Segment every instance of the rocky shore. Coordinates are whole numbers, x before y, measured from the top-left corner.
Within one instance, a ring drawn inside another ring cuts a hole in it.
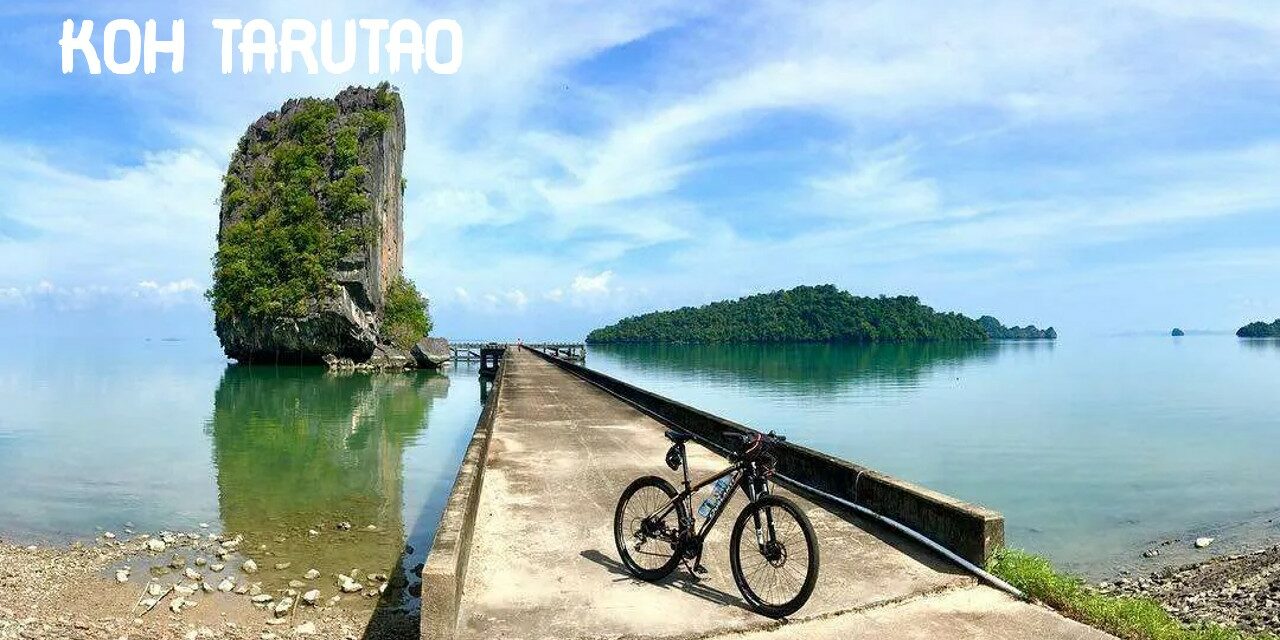
[[[1149,597],[1158,601],[1171,615],[1188,624],[1208,622],[1231,627],[1248,632],[1267,632],[1280,635],[1280,544],[1269,548],[1249,553],[1218,556],[1204,561],[1164,569],[1143,577],[1123,577],[1101,583],[1098,587],[1105,593],[1129,596]]]
[[[419,627],[415,607],[404,605],[413,589],[403,576],[375,573],[354,568],[335,573],[285,562],[273,562],[266,545],[248,543],[241,537],[200,531],[135,534],[104,532],[92,543],[75,543],[65,548],[25,546],[0,540],[0,639],[124,639],[193,640],[207,638],[269,640],[292,638],[360,639],[413,637]],[[349,523],[337,523],[332,533],[359,535]],[[316,538],[331,532],[311,531]]]

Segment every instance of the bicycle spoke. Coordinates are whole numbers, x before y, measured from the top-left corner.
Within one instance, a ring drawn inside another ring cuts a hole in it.
[[[665,507],[670,500],[669,496],[657,487],[643,487],[630,497],[623,510],[627,529],[623,533],[630,556],[635,563],[646,569],[656,569],[666,564],[674,553],[673,534],[679,529],[677,512],[673,509],[659,519],[650,520]]]
[[[739,539],[738,555],[741,574],[746,584],[760,601],[772,606],[781,606],[791,601],[803,589],[809,569],[810,560],[805,534],[794,514],[790,510],[767,505],[749,518],[747,527]],[[763,540],[763,547],[757,540]]]

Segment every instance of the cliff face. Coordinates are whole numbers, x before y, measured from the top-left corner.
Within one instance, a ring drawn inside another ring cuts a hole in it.
[[[385,351],[380,328],[387,290],[402,276],[403,248],[402,162],[405,143],[404,115],[399,96],[385,84],[377,88],[349,87],[331,100],[294,99],[250,125],[230,161],[221,198],[218,242],[213,287],[209,293],[215,312],[215,330],[227,355],[241,362],[319,362],[327,356],[363,362]]]

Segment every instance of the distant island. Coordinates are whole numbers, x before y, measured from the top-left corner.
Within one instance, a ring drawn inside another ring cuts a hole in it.
[[[1028,339],[1056,339],[1057,335],[1055,329],[1051,327],[1041,330],[1032,325],[1028,325],[1024,327],[1006,327],[997,319],[989,315],[985,315],[976,320],[990,338],[995,339],[1023,340]]]
[[[1270,324],[1260,321],[1252,322],[1240,328],[1236,333],[1237,337],[1256,338],[1265,338],[1280,337],[1280,317]]]
[[[588,343],[843,342],[977,341],[993,339],[1057,339],[1054,328],[1042,330],[1033,327],[1006,327],[989,315],[976,320],[955,312],[937,312],[914,296],[857,297],[832,285],[803,286],[694,307],[648,313],[624,319],[612,325],[594,330],[587,337]]]
[[[1180,337],[1185,335],[1185,332],[1181,329],[1176,327],[1172,329],[1171,336],[1174,337]]]

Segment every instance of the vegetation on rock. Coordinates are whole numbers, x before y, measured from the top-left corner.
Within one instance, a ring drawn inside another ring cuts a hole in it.
[[[223,216],[233,221],[222,230],[214,260],[213,285],[207,294],[218,318],[238,317],[254,320],[295,319],[311,313],[337,286],[333,275],[342,259],[362,249],[380,230],[363,221],[372,204],[365,180],[369,170],[359,163],[361,146],[378,138],[391,120],[387,112],[399,99],[385,84],[379,87],[376,108],[342,114],[333,101],[307,98],[266,125],[265,135],[244,135],[224,180],[222,195]]]
[[[1270,324],[1260,321],[1252,322],[1240,328],[1235,334],[1239,337],[1257,338],[1264,337],[1280,337],[1280,317]]]
[[[923,304],[915,296],[875,297],[854,296],[831,285],[806,286],[670,311],[655,312],[627,318],[613,325],[592,331],[586,341],[595,343],[652,342],[840,342],[986,340],[988,335],[977,321],[957,313],[940,313]]]
[[[1180,337],[1185,335],[1185,332],[1181,329],[1176,327],[1172,329],[1171,335],[1174,337]]]
[[[386,294],[382,332],[396,346],[402,349],[409,349],[431,331],[432,323],[429,316],[426,302],[412,281],[403,277],[398,277],[391,283]]]

